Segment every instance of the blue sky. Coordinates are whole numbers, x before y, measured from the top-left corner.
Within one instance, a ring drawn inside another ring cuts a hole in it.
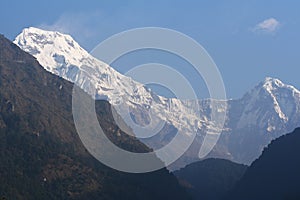
[[[300,80],[299,76],[300,68],[299,50],[300,44],[300,16],[299,12],[300,2],[295,0],[280,1],[268,0],[263,1],[259,0],[245,1],[238,0],[216,1],[178,1],[174,0],[166,1],[160,0],[146,1],[142,0],[128,1],[62,1],[54,0],[45,2],[30,0],[25,1],[3,0],[0,6],[0,32],[12,40],[24,27],[32,26],[61,31],[72,35],[86,50],[91,51],[99,42],[114,34],[132,28],[148,26],[155,26],[169,28],[182,32],[193,38],[203,46],[215,61],[223,77],[228,97],[233,98],[238,98],[267,76],[275,77],[300,89]],[[140,54],[118,62],[113,66],[120,71],[125,70],[127,65],[138,64],[142,59]],[[138,58],[139,62],[133,62],[134,58]],[[180,68],[185,68],[183,63]],[[193,81],[196,86],[198,81]],[[203,86],[199,86],[200,91]]]

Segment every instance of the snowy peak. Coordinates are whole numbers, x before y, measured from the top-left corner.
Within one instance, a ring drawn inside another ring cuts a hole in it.
[[[267,77],[266,77],[264,82],[262,83],[263,85],[262,87],[268,91],[270,92],[281,88],[283,89],[287,89],[290,90],[295,93],[299,93],[299,91],[293,86],[286,84],[285,84],[280,80],[275,78]]]
[[[26,28],[15,38],[14,43],[21,47],[25,51],[36,57],[42,66],[44,66],[47,70],[55,73],[55,69],[60,67],[65,64],[80,66],[82,65],[82,60],[85,58],[91,57],[88,52],[81,48],[79,44],[69,35],[60,33],[59,32],[42,30],[34,27],[29,27],[31,28]]]
[[[263,87],[264,88],[267,90],[271,90],[275,88],[281,87],[285,86],[284,85],[281,80],[274,78],[270,77],[266,77],[264,81],[263,83],[262,81]]]
[[[93,94],[93,88],[96,88],[96,96],[102,99],[102,98],[113,101],[121,96],[132,96],[138,87],[140,94],[137,96],[140,96],[145,99],[151,96],[141,84],[134,81],[131,78],[124,76],[116,71],[108,65],[97,59],[92,56],[77,43],[71,36],[54,31],[48,31],[30,27],[31,28],[26,28],[18,35],[14,41],[20,48],[34,56],[45,69],[76,84],[90,94]]]
[[[294,93],[300,93],[294,86],[283,83],[282,81],[276,78],[268,77],[265,78],[265,79],[258,84],[250,91],[245,95],[250,94],[257,92],[259,90],[265,90],[269,92],[271,92],[275,91],[279,89],[285,89],[289,90]]]
[[[288,84],[284,84],[281,80],[275,78],[267,77],[261,82],[256,86],[242,98],[243,103],[244,101],[245,108],[243,113],[238,124],[238,127],[242,127],[256,124],[260,124],[261,129],[273,130],[274,129],[269,127],[275,127],[281,123],[288,123],[289,119],[293,118],[295,114],[299,114],[298,111],[300,107],[299,105],[300,93],[296,88]],[[261,122],[268,122],[269,125],[264,124]]]
[[[254,98],[260,98],[268,96],[271,96],[275,98],[275,100],[281,96],[283,95],[285,98],[289,97],[294,99],[295,98],[299,98],[300,94],[300,91],[293,86],[284,83],[280,80],[276,78],[266,77],[264,81],[261,82],[257,85],[250,91],[245,94],[243,98],[244,99],[249,99],[249,97]]]
[[[115,88],[121,88],[120,84],[113,80],[124,80],[123,86],[126,87],[132,82],[125,78],[106,64],[94,58],[75,41],[70,35],[64,34],[54,31],[48,31],[30,27],[31,28],[26,28],[18,35],[14,41],[20,48],[34,56],[44,68],[50,72],[62,77],[77,84],[87,92],[92,95],[94,86],[105,98],[109,95],[107,93]]]
[[[271,78],[267,77],[263,86],[264,89],[268,92],[271,97],[273,101],[275,111],[279,114],[277,115],[286,122],[289,120],[289,116],[295,111],[293,109],[297,108],[299,99],[299,92],[297,89],[290,85],[285,84],[281,81],[278,79]]]
[[[57,48],[54,50],[64,50],[64,48],[68,48],[71,49],[70,47],[77,50],[78,51],[82,51],[87,55],[88,53],[80,47],[80,46],[70,35],[59,33],[61,32],[53,31],[49,31],[40,29],[33,27],[28,27],[30,28],[26,28],[16,37],[14,42],[23,47],[27,46],[27,47],[31,46],[42,47],[49,45]]]

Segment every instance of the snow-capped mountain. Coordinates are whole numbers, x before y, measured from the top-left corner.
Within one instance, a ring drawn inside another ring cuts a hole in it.
[[[216,140],[214,135],[221,132],[222,126],[209,119],[211,117],[203,114],[203,108],[198,109],[197,100],[189,100],[183,101],[175,98],[169,99],[157,95],[143,85],[119,73],[106,64],[96,59],[83,49],[68,35],[62,34],[58,32],[46,31],[32,27],[23,30],[21,34],[17,36],[14,42],[25,51],[33,55],[45,69],[74,83],[82,88],[89,94],[94,95],[93,91],[94,87],[96,91],[95,98],[108,100],[114,107],[118,113],[138,137],[144,138],[152,134],[153,130],[159,130],[165,127],[173,126],[178,133],[182,135],[184,139],[179,142],[174,142],[172,148],[172,159],[176,160],[175,157],[176,153],[184,152],[185,146],[188,147],[192,137],[196,135],[203,126],[205,126],[205,134],[213,135],[212,140]],[[165,143],[168,141],[152,140],[144,139],[144,142],[156,149],[162,141]],[[214,112],[225,113],[225,102],[217,102],[215,107],[219,107]],[[172,131],[173,136],[169,136],[170,133],[164,129],[161,133],[162,137],[174,137],[174,131]],[[117,122],[120,126],[125,123]],[[141,126],[135,126],[136,123]]]
[[[295,128],[300,126],[300,92],[295,87],[282,83],[279,79],[267,77],[264,81],[261,82],[248,92],[240,99],[236,100],[230,100],[228,103],[230,108],[229,109],[228,122],[227,127],[230,127],[230,132],[224,135],[224,136],[228,142],[227,144],[228,150],[231,154],[234,160],[242,163],[249,164],[259,155],[265,146],[269,144],[270,141],[282,135],[283,133],[290,132]]]
[[[244,96],[242,100],[245,101],[246,105],[238,123],[236,128],[241,128],[246,126],[257,125],[262,129],[272,132],[278,125],[278,121],[282,124],[287,124],[291,118],[291,120],[297,118],[299,115],[299,106],[300,93],[297,89],[292,86],[283,84],[280,80],[268,77],[262,82]],[[257,119],[257,116],[262,116],[262,118]],[[264,113],[264,115],[261,114]]]
[[[267,78],[239,100],[189,100],[169,99],[157,95],[143,85],[119,73],[109,66],[93,57],[78,44],[71,36],[56,32],[43,30],[31,27],[23,30],[21,34],[16,37],[14,43],[27,52],[33,55],[45,69],[78,85],[91,95],[96,88],[96,99],[106,99],[113,105],[124,103],[129,107],[132,120],[136,123],[142,125],[151,125],[151,121],[162,121],[166,123],[160,136],[154,140],[144,142],[156,149],[160,143],[166,144],[169,140],[167,136],[177,130],[188,137],[195,133],[197,134],[196,139],[191,148],[182,158],[178,166],[182,166],[197,158],[200,145],[203,141],[205,134],[223,133],[211,156],[217,156],[248,164],[259,156],[264,146],[282,133],[288,132],[300,124],[300,92],[292,86],[284,84],[279,79]],[[211,120],[211,113],[221,116],[227,114],[224,127]],[[211,101],[217,108],[214,112],[211,108]],[[173,149],[180,151],[180,142]]]

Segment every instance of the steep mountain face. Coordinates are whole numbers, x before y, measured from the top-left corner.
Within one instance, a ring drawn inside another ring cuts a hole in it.
[[[103,165],[92,157],[84,148],[76,132],[72,116],[72,91],[73,85],[69,82],[44,70],[39,64],[36,59],[0,35],[0,164],[0,196],[9,199],[169,199],[188,199],[187,195],[177,182],[175,177],[165,169],[145,174],[131,174],[119,172]],[[151,150],[136,139],[120,130],[113,120],[110,104],[104,101],[96,101],[97,117],[106,134],[114,143],[122,148],[135,152],[146,152]]]
[[[291,200],[300,199],[300,194],[299,190],[300,186],[299,179],[300,181],[300,171],[299,173],[300,165],[300,128],[296,128],[292,133],[282,136],[271,142],[271,143],[268,147],[264,149],[263,153],[247,170],[245,174],[235,187],[230,193],[226,199],[235,200],[247,200],[254,199],[261,200],[265,199],[284,200],[282,199]]]
[[[270,143],[270,141],[282,135],[283,133],[292,131],[296,127],[300,126],[300,92],[292,86],[282,83],[280,80],[268,77],[240,99],[228,102],[230,106],[228,118],[229,122],[228,127],[232,130],[228,133],[224,134],[228,144],[229,151],[232,155],[235,161],[247,164],[249,164],[257,158],[261,153],[264,147]]]
[[[297,89],[292,86],[284,84],[280,80],[272,78],[267,77],[264,82],[262,82],[256,86],[253,90],[247,93],[241,100],[245,106],[243,111],[237,124],[237,128],[241,128],[254,125],[259,127],[261,130],[265,130],[269,132],[275,131],[277,129],[279,132],[287,128],[289,124],[293,124],[298,121],[299,117],[299,104],[300,93]]]
[[[177,99],[169,99],[156,95],[143,85],[119,73],[109,66],[93,57],[87,52],[79,46],[80,45],[68,35],[62,34],[58,32],[46,31],[32,27],[24,30],[21,34],[17,36],[14,42],[24,50],[34,56],[45,69],[78,85],[90,94],[94,94],[92,86],[95,87],[96,99],[103,99],[108,100],[111,104],[116,105],[121,102],[125,102],[139,113],[142,112],[145,116],[150,108],[162,119],[169,122],[177,128],[181,128],[177,121],[183,118],[176,111],[184,112],[184,116],[189,118],[191,121],[182,120],[183,125],[190,130],[201,126],[200,122],[193,108],[193,104],[189,102],[184,102]],[[143,117],[140,123],[147,123],[147,117]],[[138,114],[132,111],[132,114],[136,116]],[[187,125],[189,122],[191,125]]]
[[[272,140],[300,125],[300,92],[292,86],[284,84],[279,79],[267,78],[240,99],[234,100],[189,100],[169,99],[159,96],[152,92],[143,85],[117,72],[109,66],[93,57],[80,47],[70,36],[56,32],[46,31],[35,28],[28,28],[15,38],[14,43],[35,57],[45,69],[78,85],[91,95],[95,86],[95,99],[106,99],[115,107],[119,108],[118,113],[122,115],[130,110],[130,117],[124,119],[136,134],[143,132],[133,127],[130,119],[141,126],[147,125],[150,130],[156,130],[158,122],[167,122],[158,136],[140,140],[155,150],[170,142],[176,133],[181,134],[188,138],[196,132],[196,138],[191,147],[171,168],[177,169],[191,162],[198,160],[199,149],[206,134],[213,136],[219,132],[223,132],[217,144],[209,156],[230,159],[239,163],[249,164],[259,156],[266,145]],[[223,128],[218,122],[211,120],[211,115],[221,116],[226,113],[225,124]],[[181,143],[177,142],[171,152],[175,154],[181,151]],[[211,103],[215,104],[217,109],[212,110]]]
[[[227,160],[219,159],[207,159],[205,160],[196,162],[186,166],[186,167],[174,172],[174,174],[179,178],[180,182],[187,190],[192,196],[196,200],[219,200],[223,198],[226,193],[234,187],[236,183],[240,180],[247,168],[247,166],[241,164],[237,164]]]

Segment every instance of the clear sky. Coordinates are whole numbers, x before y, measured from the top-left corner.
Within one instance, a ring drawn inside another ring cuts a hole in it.
[[[299,49],[300,45],[300,1],[294,0],[279,1],[275,0],[253,0],[249,1],[235,0],[180,1],[174,0],[165,0],[105,1],[98,0],[90,1],[69,1],[53,0],[49,1],[31,0],[24,1],[2,0],[0,10],[0,32],[10,39],[14,38],[23,28],[31,26],[61,31],[72,35],[86,50],[90,51],[100,42],[113,34],[132,28],[148,26],[155,26],[169,28],[182,32],[193,38],[201,44],[213,58],[222,74],[227,92],[227,96],[231,98],[238,98],[267,76],[275,77],[300,89],[300,53]],[[122,68],[116,64],[116,69],[122,72]]]

